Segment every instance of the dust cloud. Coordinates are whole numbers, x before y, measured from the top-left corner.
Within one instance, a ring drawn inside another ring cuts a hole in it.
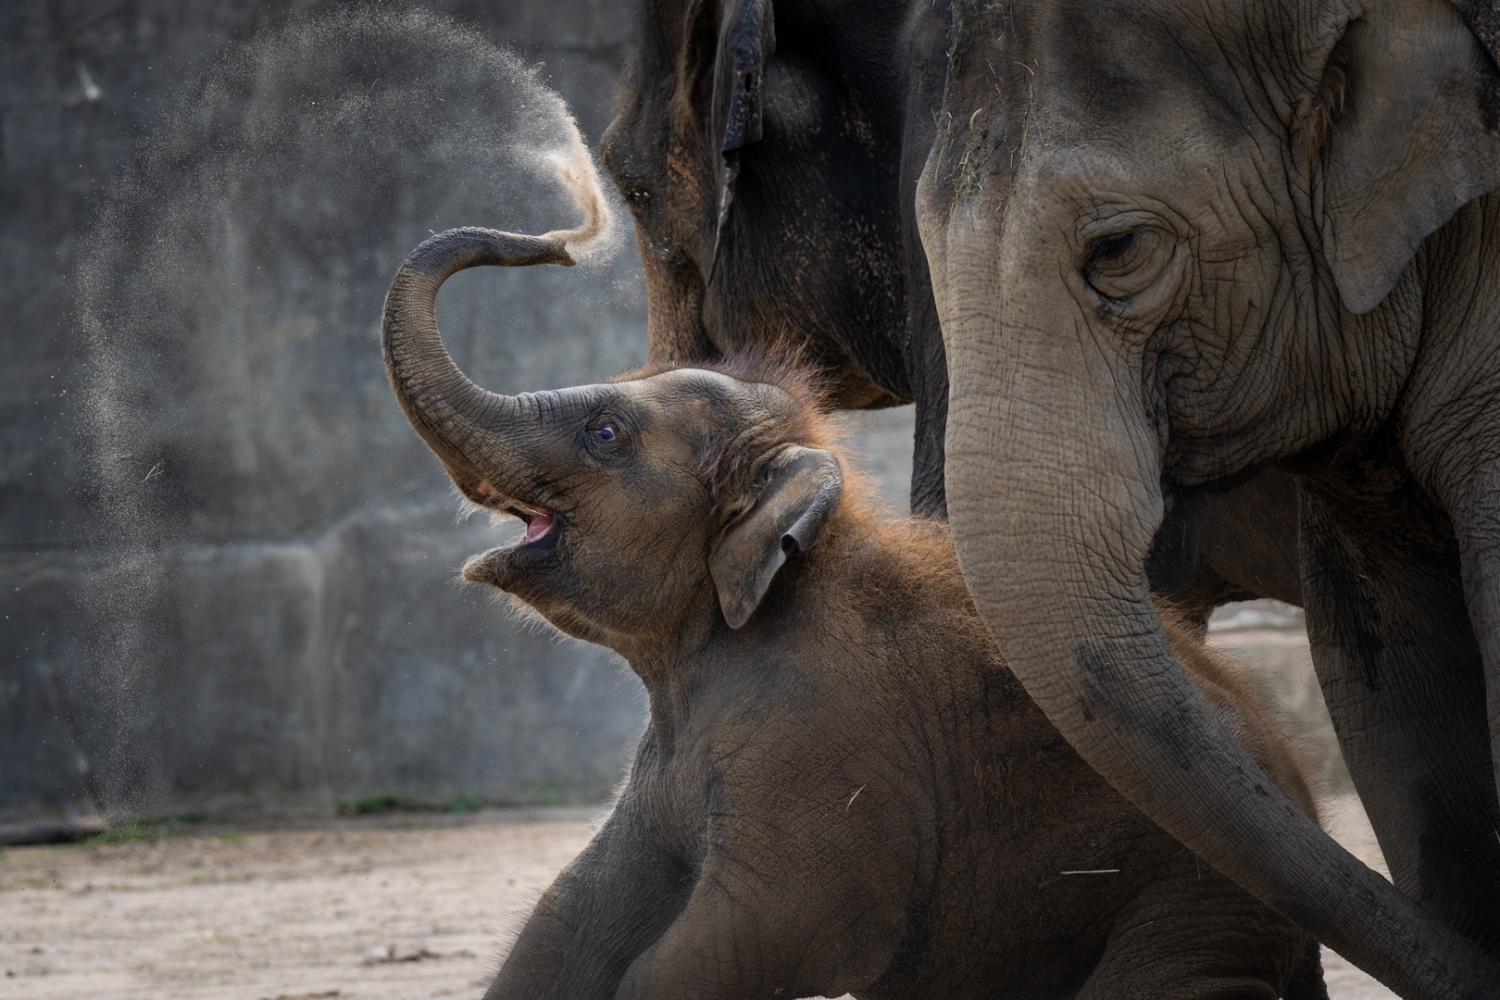
[[[433,471],[384,390],[375,336],[385,287],[404,254],[432,232],[463,224],[563,235],[579,263],[603,268],[622,244],[617,212],[570,110],[537,68],[476,32],[432,14],[369,7],[275,25],[216,59],[137,144],[135,157],[103,196],[77,278],[77,317],[85,345],[90,475],[99,501],[96,544],[111,556],[93,591],[93,702],[118,706],[108,720],[111,761],[95,771],[96,797],[109,811],[146,812],[183,789],[163,787],[161,759],[203,752],[178,731],[171,714],[199,710],[172,686],[194,666],[156,664],[170,650],[202,650],[205,671],[238,656],[303,670],[314,649],[344,642],[336,622],[304,622],[285,605],[326,595],[339,561],[317,558],[317,539],[355,517],[376,518],[387,505],[430,503]],[[455,329],[497,319],[544,326],[549,305],[592,286],[594,298],[577,308],[605,314],[636,292],[608,274],[561,279],[538,273],[525,284],[492,276],[486,299],[462,298]],[[522,336],[492,341],[475,376],[503,379],[528,351]],[[315,778],[268,774],[273,783],[316,785]],[[144,703],[163,705],[157,718],[124,708]],[[454,353],[473,358],[476,344],[459,339]]]

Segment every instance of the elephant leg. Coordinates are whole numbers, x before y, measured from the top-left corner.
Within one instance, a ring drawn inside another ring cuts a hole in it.
[[[1500,469],[1489,469],[1471,479],[1469,501],[1454,511],[1453,524],[1460,551],[1465,604],[1483,662],[1488,730],[1488,767],[1492,806],[1500,797],[1500,510],[1495,499],[1500,488]],[[1495,862],[1486,870],[1491,875],[1486,943],[1492,953],[1500,953],[1500,862]],[[1500,846],[1500,822],[1492,809],[1487,848]]]
[[[484,995],[485,1000],[539,1000],[556,996],[575,1000],[608,1000],[615,996],[620,979],[632,961],[668,927],[685,897],[688,869],[663,850],[661,833],[642,812],[641,803],[628,793],[590,843],[542,896],[501,968]]]
[[[1444,539],[1416,539],[1377,513],[1309,489],[1303,493],[1303,560],[1308,627],[1316,670],[1345,760],[1397,886],[1416,898],[1493,955],[1500,955],[1500,816],[1493,779],[1482,662],[1456,571],[1458,552]],[[1405,501],[1385,494],[1380,505],[1387,508]]]
[[[890,959],[886,947],[870,949],[883,955],[872,962],[857,936],[842,940],[828,932],[840,922],[817,912],[816,901],[784,890],[763,895],[751,884],[730,887],[738,878],[707,872],[698,882],[688,904],[657,941],[631,965],[619,987],[616,1000],[748,1000],[773,997],[834,996],[866,987]],[[762,885],[781,890],[798,882],[773,870]],[[862,975],[848,971],[863,966],[872,970]]]
[[[832,798],[819,798],[822,782],[800,787],[794,777],[772,767],[757,778],[777,786],[771,795],[738,795],[733,829],[721,825],[708,831],[712,849],[682,910],[657,940],[633,962],[619,988],[618,1000],[730,1000],[778,997],[833,996],[859,992],[879,980],[897,954],[905,934],[910,904],[906,891],[914,867],[909,844],[894,843],[863,818],[831,823],[826,818],[844,805],[841,786]],[[786,806],[792,803],[825,819],[815,823],[796,822]],[[882,863],[871,866],[859,862],[878,853]]]
[[[1077,1000],[1274,1000],[1283,996],[1299,996],[1300,986],[1321,984],[1321,971],[1313,940],[1215,871],[1190,861],[1184,874],[1155,882],[1122,911],[1102,956],[1077,995]]]
[[[947,426],[948,386],[946,359],[931,299],[930,286],[924,281],[918,286],[923,296],[912,305],[908,323],[913,339],[906,356],[908,378],[914,397],[914,441],[910,505],[913,514],[920,517],[947,519],[945,479],[945,438]]]
[[[914,447],[911,486],[910,509],[915,516],[934,519],[946,519],[946,504],[944,474],[944,444],[946,399],[934,402],[918,399],[915,410]]]
[[[618,989],[617,1000],[738,1000],[776,995],[801,996],[807,991],[796,989],[782,977],[791,970],[776,967],[769,960],[774,952],[785,952],[784,946],[766,944],[752,935],[756,924],[737,911],[729,895],[700,883],[686,909],[664,934],[631,965]]]

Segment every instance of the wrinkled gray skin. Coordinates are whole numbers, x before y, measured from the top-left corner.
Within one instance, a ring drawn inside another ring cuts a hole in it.
[[[951,377],[946,472],[951,519],[964,574],[982,616],[1023,685],[1068,739],[1118,790],[1224,872],[1407,997],[1500,996],[1500,847],[1495,742],[1500,730],[1500,202],[1499,82],[1489,50],[1495,12],[1433,0],[1019,0],[957,3],[940,133],[918,188],[917,213],[931,266]],[[1299,477],[1304,595],[1317,669],[1354,780],[1403,896],[1298,815],[1212,721],[1169,649],[1148,596],[1144,564],[1163,512],[1162,488],[1219,482],[1273,464]]]
[[[432,301],[442,278],[458,267],[568,261],[555,240],[458,229],[431,238],[406,261],[388,295],[383,337],[390,380],[407,415],[470,498],[529,522],[524,539],[469,559],[463,575],[516,597],[569,635],[608,645],[627,659],[649,692],[650,721],[613,810],[588,846],[543,894],[486,994],[488,1000],[743,1000],[851,994],[871,1000],[986,1000],[998,996],[1048,1000],[1326,1000],[1316,942],[1194,856],[1122,799],[1068,747],[1005,668],[973,610],[942,523],[878,518],[835,447],[804,372],[777,361],[732,360],[719,367],[649,370],[606,383],[507,397],[484,392],[456,371],[441,344]],[[1312,813],[1311,797],[1265,707],[1227,665],[1175,629],[1172,640],[1215,713],[1300,808]]]
[[[840,407],[870,408],[911,402],[916,410],[911,510],[930,517],[945,514],[943,442],[948,396],[947,370],[926,260],[916,233],[913,192],[934,137],[945,69],[947,0],[636,0],[636,29],[617,113],[601,144],[602,158],[634,216],[647,283],[649,355],[655,363],[699,363],[789,338],[824,370]],[[1196,491],[1173,486],[1148,570],[1154,588],[1201,625],[1215,606],[1262,596],[1300,604],[1295,489],[1283,472],[1268,470],[1241,482]]]

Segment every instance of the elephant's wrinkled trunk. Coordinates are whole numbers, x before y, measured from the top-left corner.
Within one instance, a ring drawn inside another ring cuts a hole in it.
[[[443,282],[455,272],[474,266],[520,266],[549,263],[570,266],[574,263],[561,239],[508,233],[481,228],[450,229],[427,240],[410,253],[393,280],[385,302],[382,333],[383,355],[390,383],[407,418],[441,460],[461,489],[471,496],[485,479],[489,460],[503,453],[508,429],[516,426],[528,410],[525,399],[490,392],[470,381],[458,368],[444,348],[436,318],[436,295]]]
[[[1016,677],[1069,742],[1116,790],[1219,870],[1403,994],[1424,997],[1478,997],[1485,964],[1473,947],[1446,931],[1302,815],[1226,731],[1173,655],[1151,601],[1143,568],[1162,515],[1159,433],[1147,415],[1142,361],[1068,285],[1067,247],[1047,244],[1047,227],[1025,207],[1041,200],[1016,196],[1005,213],[960,206],[928,240],[951,377],[946,484],[953,534],[966,581],[979,611]]]

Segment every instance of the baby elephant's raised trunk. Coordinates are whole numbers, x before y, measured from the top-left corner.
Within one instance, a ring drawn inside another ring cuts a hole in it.
[[[476,266],[574,265],[561,238],[525,235],[480,228],[450,229],[427,240],[409,254],[393,280],[385,302],[382,332],[383,356],[390,383],[408,420],[442,461],[460,488],[471,495],[485,477],[483,470],[501,464],[509,432],[525,417],[528,408],[524,398],[493,393],[473,383],[461,372],[444,347],[436,319],[436,295],[443,282],[457,271]]]

